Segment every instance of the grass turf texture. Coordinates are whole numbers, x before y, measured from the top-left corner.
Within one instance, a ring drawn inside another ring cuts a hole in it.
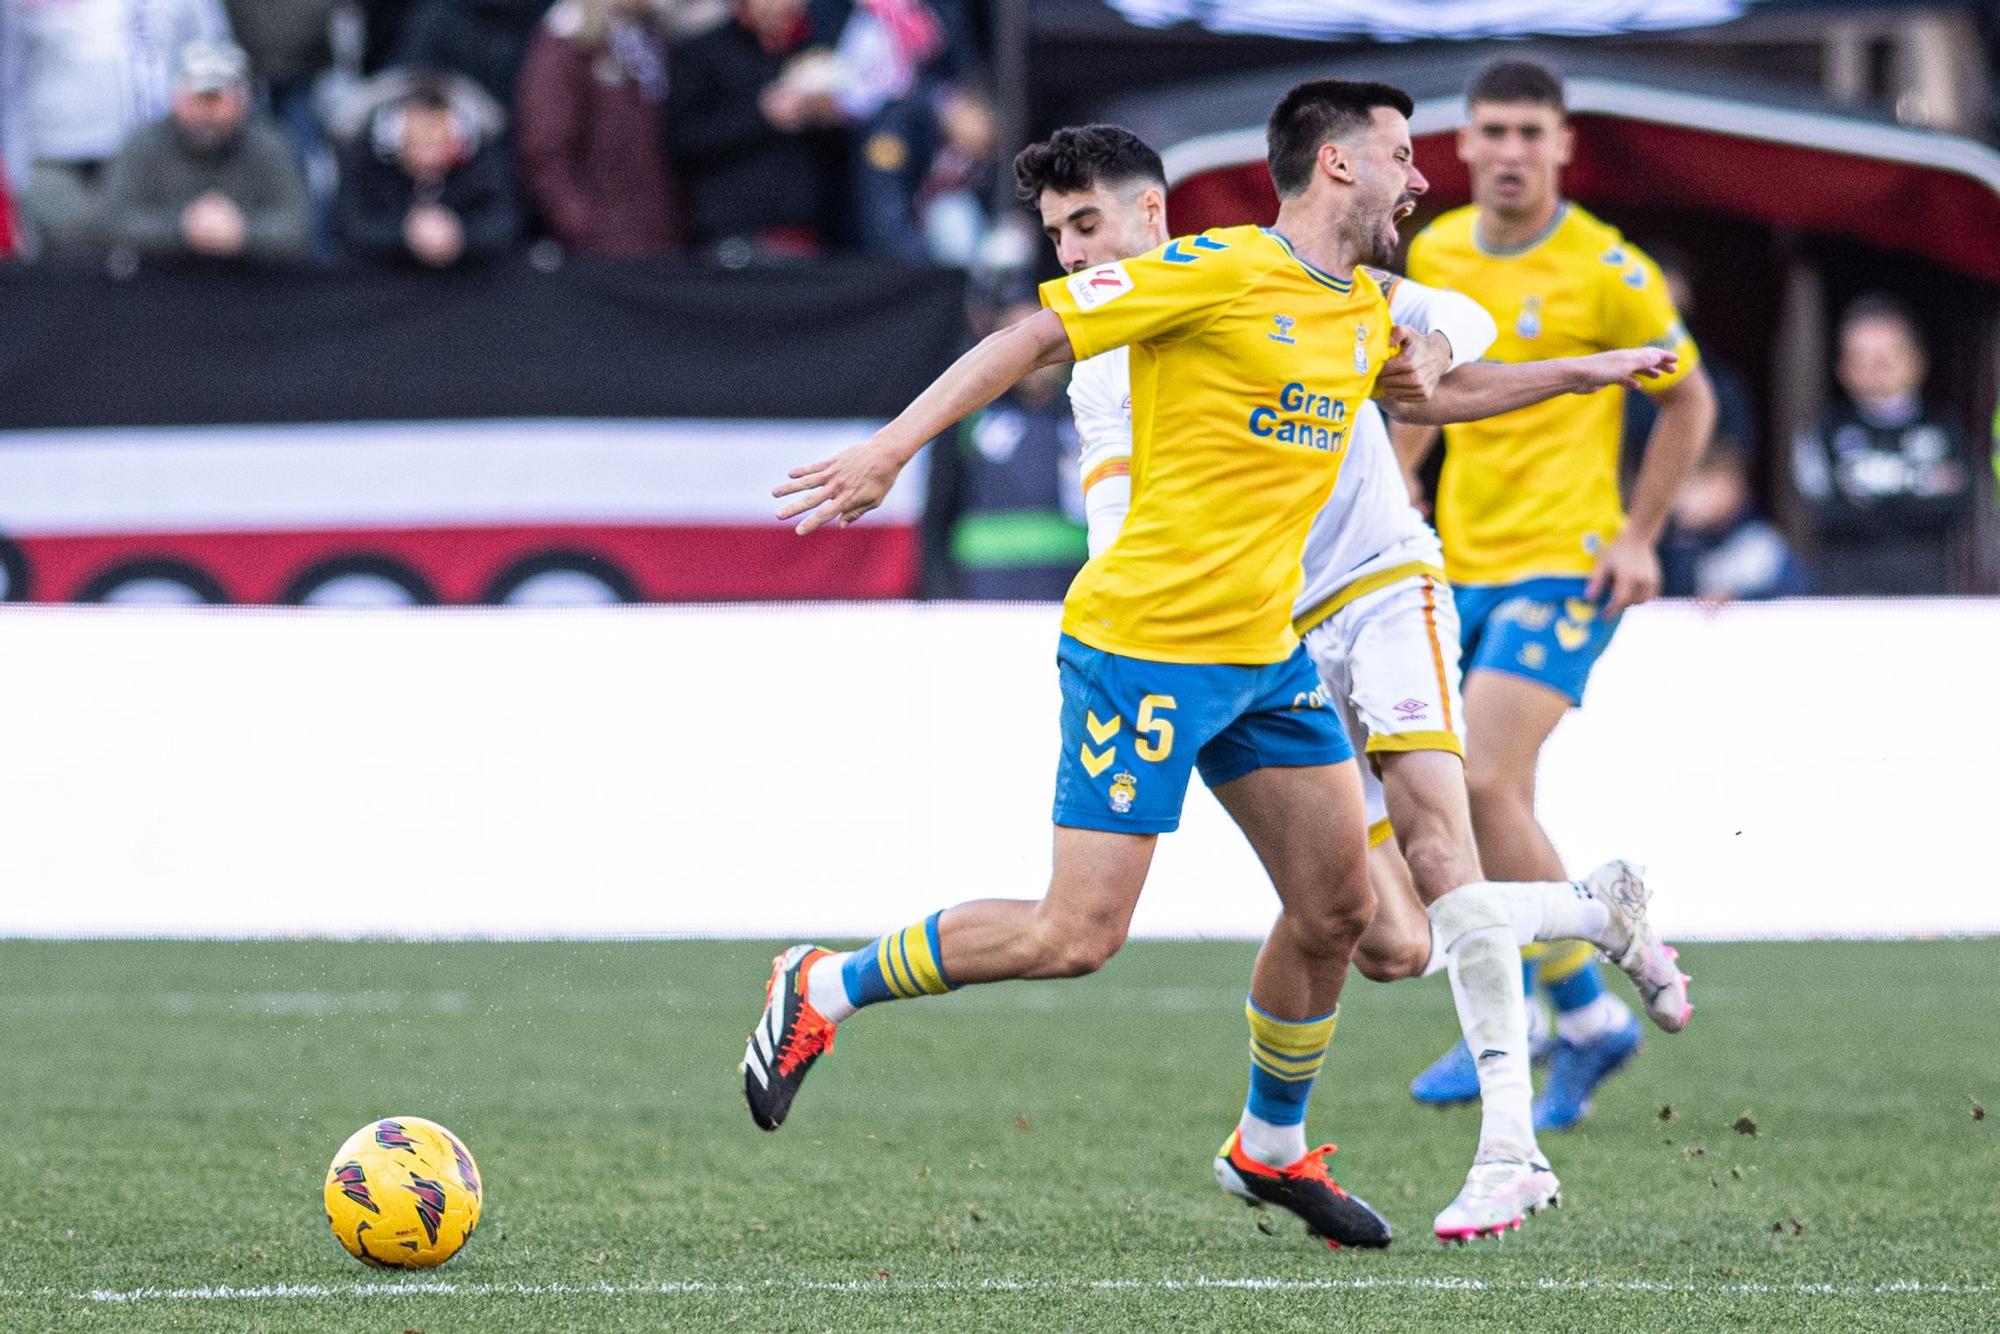
[[[1405,1085],[1454,1035],[1444,982],[1351,985],[1308,1129],[1341,1142],[1336,1175],[1392,1218],[1400,1238],[1387,1253],[1328,1253],[1288,1217],[1250,1211],[1218,1193],[1208,1163],[1239,1108],[1246,1074],[1241,999],[1253,949],[1238,943],[1133,945],[1097,978],[1000,987],[885,1007],[850,1024],[776,1136],[750,1126],[735,1071],[773,949],[743,942],[509,944],[14,942],[0,954],[0,1327],[65,1329],[410,1329],[1120,1327],[1431,1329],[1991,1328],[2000,1324],[2000,1117],[1975,1119],[1973,1098],[2000,1106],[2000,941],[1693,946],[1698,1022],[1679,1039],[1652,1033],[1642,1057],[1602,1093],[1587,1129],[1548,1141],[1569,1203],[1501,1242],[1446,1250],[1427,1231],[1467,1166],[1477,1114],[1417,1108]],[[336,1248],[318,1205],[328,1155],[363,1121],[400,1112],[440,1119],[471,1144],[488,1186],[485,1221],[469,1249],[444,1269],[406,1276],[365,1270]]]

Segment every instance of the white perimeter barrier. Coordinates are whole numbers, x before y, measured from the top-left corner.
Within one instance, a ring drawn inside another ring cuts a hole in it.
[[[1046,877],[1056,715],[1055,610],[1045,607],[769,607],[360,613],[6,608],[0,623],[0,935],[868,935],[966,897],[1038,895]],[[2000,932],[1991,853],[2000,825],[1993,757],[2000,752],[2000,601],[1644,608],[1630,615],[1593,681],[1588,707],[1561,727],[1545,760],[1541,798],[1548,825],[1574,871],[1617,853],[1652,866],[1662,927],[1688,938]],[[1135,927],[1144,935],[1260,935],[1275,909],[1270,888],[1239,837],[1198,782],[1181,831],[1164,839]]]

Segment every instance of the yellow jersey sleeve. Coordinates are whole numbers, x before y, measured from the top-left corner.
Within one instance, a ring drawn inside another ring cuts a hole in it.
[[[1117,347],[1148,341],[1175,341],[1194,334],[1219,315],[1242,290],[1242,276],[1231,243],[1206,235],[1179,238],[1148,254],[1087,269],[1044,283],[1039,292],[1042,303],[1060,316],[1077,360],[1084,360]]]
[[[1698,350],[1673,303],[1663,276],[1651,257],[1626,241],[1604,256],[1601,278],[1601,334],[1608,348],[1650,347],[1676,352],[1680,360],[1674,373],[1641,382],[1649,394],[1663,393],[1695,368],[1700,359]]]

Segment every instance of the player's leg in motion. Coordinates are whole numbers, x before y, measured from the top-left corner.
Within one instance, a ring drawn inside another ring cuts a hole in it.
[[[1469,728],[1480,740],[1471,753],[1467,775],[1480,854],[1490,874],[1510,879],[1560,880],[1564,864],[1534,814],[1535,779],[1541,748],[1573,702],[1552,688],[1510,673],[1476,670],[1468,676],[1465,692]],[[1552,945],[1539,961],[1541,977],[1557,1007],[1557,1041],[1545,1090],[1535,1109],[1538,1129],[1566,1129],[1587,1114],[1591,1090],[1629,1059],[1640,1043],[1640,1026],[1627,1007],[1604,991],[1589,944]],[[1656,1025],[1677,1032],[1689,1018],[1684,981],[1673,964],[1672,950],[1656,948],[1645,958],[1647,941],[1641,938],[1622,947],[1595,940],[1630,974]],[[1602,899],[1633,899],[1643,909],[1645,888],[1628,866],[1612,862],[1584,882]]]
[[[962,985],[1006,980],[1081,976],[1099,968],[1122,946],[1153,852],[1157,837],[1056,826],[1053,878],[1042,900],[978,900],[940,911],[852,952],[837,953],[809,945],[796,945],[774,960],[764,1012],[749,1041],[744,1058],[745,1093],[755,1122],[765,1130],[778,1129],[811,1066],[832,1046],[836,1027],[866,1005],[948,992]]]
[[[1216,796],[1247,836],[1278,891],[1283,910],[1258,954],[1246,1007],[1250,1038],[1249,1090],[1244,1112],[1215,1159],[1216,1175],[1225,1190],[1253,1204],[1277,1204],[1299,1214],[1313,1231],[1333,1245],[1382,1246],[1392,1238],[1386,1221],[1332,1180],[1326,1164],[1334,1145],[1308,1149],[1305,1133],[1306,1105],[1336,1026],[1337,1004],[1354,948],[1373,913],[1359,775],[1353,761],[1334,766],[1264,767],[1213,787]]]

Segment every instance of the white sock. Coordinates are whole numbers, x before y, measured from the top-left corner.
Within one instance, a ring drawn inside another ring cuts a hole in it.
[[[1446,970],[1448,959],[1448,950],[1434,923],[1430,927],[1430,953],[1427,961],[1419,976],[1428,977]]]
[[[1556,1013],[1556,1032],[1562,1040],[1575,1044],[1587,1043],[1607,1033],[1623,1029],[1632,1022],[1632,1013],[1624,1003],[1608,993],[1601,994],[1593,1001],[1577,1010]]]
[[[837,1025],[855,1013],[857,1007],[849,999],[842,968],[851,952],[830,954],[814,962],[806,972],[806,1000],[830,1022]]]
[[[1482,1115],[1478,1160],[1534,1161],[1538,1152],[1532,1125],[1532,1098],[1525,1000],[1521,984],[1521,961],[1505,896],[1490,884],[1473,884],[1449,892],[1427,910],[1441,939],[1447,942],[1447,967],[1462,1031],[1475,1060],[1481,1095]]]
[[[1548,1041],[1554,1036],[1553,1025],[1548,1008],[1538,997],[1531,996],[1526,999],[1527,1021],[1527,1029],[1531,1051],[1535,1046]]]
[[[1601,949],[1622,948],[1624,942],[1612,942],[1607,936],[1610,920],[1608,909],[1576,882],[1485,882],[1505,895],[1509,916],[1518,946],[1539,941],[1581,939]]]
[[[1238,1123],[1239,1141],[1245,1154],[1252,1159],[1271,1167],[1285,1167],[1306,1156],[1307,1148],[1303,1123],[1291,1125],[1278,1125],[1254,1116],[1246,1110]]]

